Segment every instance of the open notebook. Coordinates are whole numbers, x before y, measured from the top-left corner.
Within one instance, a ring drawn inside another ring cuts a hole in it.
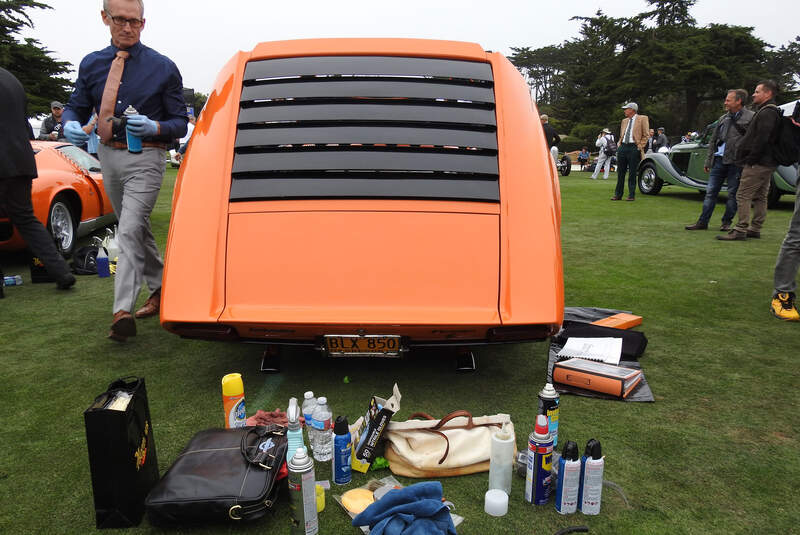
[[[619,364],[622,348],[622,338],[605,337],[603,338],[594,338],[570,337],[564,346],[558,353],[558,358],[567,358],[574,357],[617,365]]]

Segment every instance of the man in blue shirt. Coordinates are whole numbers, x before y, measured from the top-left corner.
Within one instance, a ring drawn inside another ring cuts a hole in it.
[[[727,196],[726,209],[722,219],[721,231],[730,231],[733,218],[737,212],[736,194],[742,168],[734,163],[737,147],[755,112],[743,108],[747,98],[747,91],[743,89],[731,89],[727,93],[724,103],[726,113],[718,119],[711,138],[704,170],[710,172],[701,214],[696,223],[686,226],[685,230],[707,230],[722,184],[727,183]]]
[[[65,135],[72,143],[85,143],[89,137],[81,127],[91,118],[93,108],[98,110],[98,132],[102,138],[97,152],[102,165],[105,186],[119,221],[117,240],[120,249],[115,278],[114,313],[109,337],[122,342],[136,334],[136,326],[132,312],[143,282],[151,292],[143,307],[136,311],[137,319],[159,314],[163,262],[150,227],[150,215],[159,193],[165,169],[164,153],[168,143],[186,134],[187,117],[180,72],[170,59],[140,43],[140,34],[145,25],[143,0],[104,0],[101,16],[104,24],[110,28],[111,42],[109,47],[89,54],[82,60],[74,91],[64,111]],[[136,113],[127,116],[127,130],[142,140],[143,150],[137,154],[127,151],[125,128],[118,128],[112,132],[107,131],[109,115],[119,118],[132,107]],[[121,75],[117,68],[124,61]]]

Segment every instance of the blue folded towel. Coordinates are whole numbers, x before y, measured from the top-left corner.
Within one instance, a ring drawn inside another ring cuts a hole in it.
[[[370,525],[370,535],[457,535],[448,509],[442,502],[442,486],[440,482],[435,481],[414,484],[404,488],[391,490],[380,499],[370,505],[352,520],[352,526]]]

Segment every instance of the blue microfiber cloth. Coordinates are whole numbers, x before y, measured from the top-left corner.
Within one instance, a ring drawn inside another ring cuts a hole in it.
[[[393,489],[369,506],[352,520],[352,526],[370,525],[370,535],[457,535],[448,509],[442,501],[442,486],[440,482],[434,481],[414,484],[401,489]]]

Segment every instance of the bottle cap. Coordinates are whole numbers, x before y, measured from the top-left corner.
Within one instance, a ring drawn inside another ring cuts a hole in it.
[[[570,461],[577,461],[579,458],[579,452],[577,443],[573,441],[567,441],[562,450],[562,456],[565,460]]]
[[[292,459],[296,464],[303,464],[300,462],[304,460],[307,458],[306,447],[304,446],[302,447],[298,447]]]
[[[349,429],[348,422],[346,416],[338,416],[335,421],[334,428],[334,435],[344,435],[349,433]]]
[[[509,441],[513,438],[511,433],[508,431],[507,426],[508,422],[504,422],[499,430],[494,433],[494,438],[499,441]]]
[[[554,388],[552,383],[546,383],[545,387],[541,391],[539,395],[544,398],[550,398],[554,399],[559,397],[558,393]]]
[[[486,513],[492,516],[503,516],[507,513],[508,507],[508,496],[502,489],[491,489],[485,493],[485,502],[484,509]]]
[[[534,430],[535,434],[549,437],[549,428],[548,419],[546,415],[539,414],[541,415],[537,415],[536,422]]]
[[[232,373],[225,375],[222,379],[222,392],[224,396],[234,396],[243,394],[243,381],[240,373]]]
[[[314,398],[314,394],[313,391],[306,391],[304,394],[304,399],[306,400]]]
[[[323,405],[327,404],[327,398],[324,396],[319,396],[321,397],[317,398],[317,404],[319,405]]]
[[[593,438],[587,442],[587,443],[584,455],[588,458],[590,457],[595,460],[598,460],[602,458],[602,454],[601,445],[599,441]]]

